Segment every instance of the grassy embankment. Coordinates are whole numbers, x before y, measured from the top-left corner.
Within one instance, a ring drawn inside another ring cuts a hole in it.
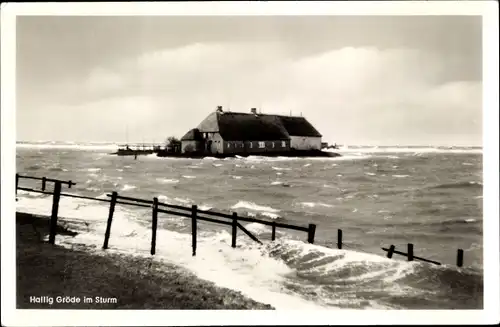
[[[213,283],[199,279],[185,269],[146,258],[142,258],[113,253],[105,253],[100,251],[88,252],[83,244],[81,249],[68,249],[58,246],[54,246],[42,241],[48,233],[49,218],[22,213],[17,213],[16,221],[17,249],[17,309],[55,308],[66,309],[273,309],[270,305],[262,304],[245,297],[239,292],[215,286]],[[93,298],[97,296],[105,298],[116,298],[117,303],[98,304],[83,303],[84,296]],[[82,299],[82,303],[76,304],[55,303],[56,296],[74,296]],[[53,297],[54,305],[30,303],[30,296],[42,296]],[[59,223],[57,234],[76,235],[61,223]]]

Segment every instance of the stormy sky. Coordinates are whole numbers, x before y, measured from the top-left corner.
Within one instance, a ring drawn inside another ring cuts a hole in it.
[[[262,113],[303,114],[323,135],[324,141],[346,144],[395,145],[480,145],[482,137],[482,62],[481,17],[477,16],[145,16],[114,17],[95,16],[22,16],[17,18],[17,81],[17,140],[24,141],[48,140],[73,141],[161,142],[169,135],[181,137],[220,105],[230,111],[249,112],[251,107],[259,107]]]

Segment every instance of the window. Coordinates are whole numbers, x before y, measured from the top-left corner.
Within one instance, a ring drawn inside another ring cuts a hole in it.
[[[227,148],[230,148],[230,143],[227,143]]]
[[[250,141],[250,146],[248,147],[252,148],[253,147],[253,143],[251,142]]]
[[[259,142],[259,148],[265,148],[265,142]]]
[[[272,148],[275,148],[275,142],[272,142]]]
[[[286,142],[284,141],[282,141],[281,144],[282,147],[286,147]]]

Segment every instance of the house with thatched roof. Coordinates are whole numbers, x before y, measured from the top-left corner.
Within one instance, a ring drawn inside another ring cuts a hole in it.
[[[261,114],[253,107],[249,113],[231,112],[226,112],[219,106],[216,111],[209,114],[196,128],[189,131],[181,140],[183,153],[197,152],[207,154],[262,154],[276,152],[285,152],[293,150],[321,150],[321,135],[304,117]]]

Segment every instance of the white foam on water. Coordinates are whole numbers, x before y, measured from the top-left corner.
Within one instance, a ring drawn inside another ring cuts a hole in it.
[[[198,209],[203,211],[207,211],[213,208],[212,206],[206,205],[200,205],[198,208]]]
[[[464,220],[466,221],[464,222],[476,222],[477,220],[473,218],[469,218]]]
[[[405,178],[410,176],[408,175],[401,175],[395,174],[397,175],[392,175],[392,177],[399,178]]]
[[[123,172],[123,169],[116,169],[116,171]]]
[[[152,160],[160,160],[164,158],[165,157],[158,157],[156,153],[152,153],[152,154],[143,155],[140,157],[144,157],[145,159]]]
[[[259,234],[270,233],[271,231],[271,226],[264,225],[259,223],[249,223],[244,226],[247,230],[254,234],[261,235]]]
[[[471,163],[465,162],[463,163],[462,164],[462,165],[467,166],[472,166],[475,164]]]
[[[291,168],[277,167],[273,166],[272,169],[275,170],[280,171],[284,170],[282,171],[286,170],[287,171],[292,170]]]
[[[307,167],[311,165],[312,164],[308,163],[304,165],[303,166],[303,167]]]
[[[343,155],[339,157],[323,158],[310,158],[308,159],[315,160],[326,160],[343,161],[362,160],[371,158],[374,156],[370,155],[365,155],[361,154],[353,155],[355,154],[350,154],[348,155]]]
[[[284,173],[278,172],[277,171],[276,175],[282,175]]]
[[[223,165],[221,164],[213,163],[212,165],[215,167],[219,167]]]
[[[92,172],[96,172],[101,171],[101,168],[88,168],[87,171]]]
[[[394,159],[399,159],[399,157],[397,156],[390,155],[388,156],[387,157],[387,158]]]
[[[195,169],[199,169],[202,168],[198,165],[189,165],[184,167],[185,168]]]
[[[157,177],[156,181],[163,184],[174,184],[179,182],[179,180],[177,179],[158,178]]]
[[[174,197],[174,200],[180,203],[187,204],[193,203],[192,202],[192,200],[184,198],[180,198],[176,197],[175,199]]]
[[[274,181],[269,185],[280,185],[284,183],[281,181]]]
[[[240,208],[253,210],[256,211],[261,211],[275,213],[279,212],[281,210],[276,209],[266,206],[261,206],[256,204],[252,202],[244,201],[239,201],[239,202],[231,207],[231,209],[236,209]]]
[[[122,187],[121,191],[125,191],[135,189],[136,187],[137,186],[126,184]]]
[[[186,175],[182,175],[182,177],[188,179],[192,179],[196,178],[196,176]]]
[[[158,198],[159,201],[163,203],[169,203],[169,197],[164,195],[159,195]]]
[[[242,176],[237,176],[233,175],[232,178],[235,179],[242,179]]]
[[[366,172],[365,171],[365,175],[374,176],[376,175],[376,173]]]
[[[220,160],[218,158],[212,157],[204,157],[203,160]]]
[[[280,215],[276,214],[277,213],[266,212],[262,212],[261,215],[264,216],[268,217],[272,219],[276,219],[280,218]]]
[[[326,204],[327,203],[315,202],[301,202],[299,204],[305,207],[308,207],[313,208],[317,206],[326,207],[330,208],[334,207],[334,205]]]

